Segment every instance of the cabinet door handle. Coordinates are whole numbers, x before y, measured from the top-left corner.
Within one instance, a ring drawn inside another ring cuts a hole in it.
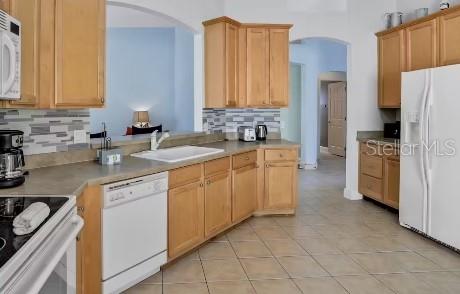
[[[268,164],[266,164],[266,168],[269,168],[271,166]]]
[[[202,183],[200,183],[200,187],[203,187],[205,185]]]
[[[249,160],[250,159],[248,155],[247,157],[246,155],[245,160]]]
[[[279,155],[280,158],[283,158],[283,154],[281,152]]]
[[[77,212],[84,213],[84,207],[77,207]]]
[[[207,183],[207,185],[210,185],[211,184],[211,180],[208,180]]]

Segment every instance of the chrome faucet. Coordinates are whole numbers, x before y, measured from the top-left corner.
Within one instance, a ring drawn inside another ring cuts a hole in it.
[[[170,137],[170,136],[169,132],[163,132],[159,140],[157,142],[157,136],[158,130],[155,130],[151,135],[151,151],[157,150],[159,146],[166,138]]]

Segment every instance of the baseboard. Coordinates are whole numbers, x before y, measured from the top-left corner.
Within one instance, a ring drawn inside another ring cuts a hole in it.
[[[351,190],[347,188],[345,188],[344,191],[344,196],[346,199],[353,200],[362,200],[364,196],[357,191]]]
[[[300,162],[299,164],[299,168],[301,169],[310,170],[316,170],[318,166],[318,163],[317,162],[313,164],[308,164],[304,162]]]
[[[320,153],[329,153],[329,148],[327,147],[320,146]]]
[[[257,211],[253,213],[253,216],[257,217],[271,215],[295,215],[296,210],[294,209],[282,209],[278,210],[263,210]]]

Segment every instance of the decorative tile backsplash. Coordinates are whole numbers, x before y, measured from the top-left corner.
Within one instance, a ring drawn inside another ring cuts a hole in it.
[[[20,130],[24,132],[24,153],[27,155],[65,151],[89,148],[89,144],[73,144],[73,130],[85,130],[88,136],[87,142],[89,142],[90,120],[90,113],[88,109],[70,110],[6,110],[2,109],[0,112],[0,129],[9,129]]]
[[[203,109],[203,130],[212,133],[218,132],[227,133],[236,133],[239,126],[255,126],[258,124],[266,124],[269,133],[280,133],[280,109],[255,109],[249,108],[247,109]]]

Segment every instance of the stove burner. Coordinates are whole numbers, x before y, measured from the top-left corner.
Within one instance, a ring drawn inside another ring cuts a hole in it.
[[[6,240],[0,237],[0,251],[4,248],[6,244]]]

